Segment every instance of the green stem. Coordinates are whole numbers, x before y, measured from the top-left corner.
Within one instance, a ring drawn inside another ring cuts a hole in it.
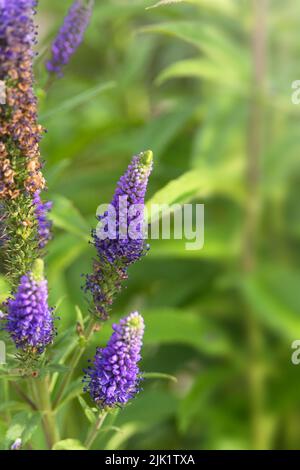
[[[55,413],[52,407],[51,402],[49,390],[49,384],[48,377],[43,378],[32,379],[31,383],[32,387],[33,395],[40,411],[42,414],[42,422],[48,449],[52,449],[53,445],[60,440],[57,426],[55,417]]]
[[[37,407],[34,401],[31,400],[31,399],[18,384],[17,382],[12,382],[12,386],[15,390],[18,395],[35,411],[37,410]]]
[[[9,381],[4,379],[2,383],[3,383],[3,396],[4,402],[8,402],[9,400]],[[6,410],[5,413],[5,417],[8,423],[9,423],[11,418],[9,410]]]
[[[259,226],[261,199],[261,162],[263,153],[264,131],[264,92],[266,69],[266,38],[267,0],[252,0],[254,23],[252,38],[252,50],[253,74],[252,95],[248,127],[248,147],[247,170],[247,199],[245,223],[244,244],[242,259],[243,272],[246,278],[250,276],[255,272],[257,261],[257,234]],[[254,449],[267,449],[269,444],[266,432],[264,407],[265,403],[265,371],[262,363],[263,339],[261,327],[253,311],[247,307],[246,323],[249,352],[249,362],[248,375],[252,437],[252,445]]]
[[[107,416],[108,412],[102,411],[99,415],[94,425],[91,429],[86,439],[85,444],[85,446],[88,450],[91,447],[97,437],[98,434]]]
[[[76,349],[70,361],[69,366],[69,370],[65,375],[60,385],[53,404],[54,409],[56,409],[65,392],[65,391],[69,384],[72,378],[72,376],[81,358],[92,335],[95,329],[96,321],[93,317],[87,326],[85,331],[84,336],[85,341]]]

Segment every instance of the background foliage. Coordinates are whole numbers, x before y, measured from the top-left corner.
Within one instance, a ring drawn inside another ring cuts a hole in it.
[[[146,9],[154,0],[96,0],[95,11],[83,44],[66,71],[65,77],[55,83],[46,98],[41,90],[46,79],[41,58],[36,63],[41,108],[40,121],[49,129],[42,145],[49,188],[48,197],[54,200],[55,239],[49,244],[48,272],[52,303],[59,306],[61,343],[70,339],[62,333],[75,322],[77,305],[85,312],[86,306],[81,289],[81,274],[89,271],[93,252],[87,243],[90,227],[94,226],[96,206],[111,199],[115,184],[133,154],[148,148],[154,150],[155,166],[147,195],[166,202],[200,202],[205,204],[205,248],[200,251],[185,251],[184,241],[172,240],[153,241],[147,258],[131,268],[127,288],[114,306],[113,319],[138,308],[145,317],[147,327],[142,370],[173,374],[179,381],[147,380],[141,393],[114,423],[122,432],[104,432],[96,444],[96,448],[119,449],[154,449],[299,448],[300,436],[299,401],[300,371],[291,362],[291,342],[300,337],[300,288],[299,253],[300,229],[297,202],[299,195],[299,107],[291,103],[291,83],[299,77],[300,37],[298,6],[295,0],[271,0],[265,13],[253,0],[193,0]],[[47,48],[71,1],[41,0],[39,11],[41,54],[47,54]],[[75,399],[58,419],[69,438],[83,435],[88,422],[84,413],[84,403]],[[265,30],[267,37],[267,57],[254,56],[251,40]],[[0,430],[4,429],[5,413],[15,406],[14,402],[2,408]],[[81,364],[93,355],[96,344],[92,344]],[[33,438],[38,442],[41,436],[32,422]],[[101,334],[103,343],[108,339],[109,323]],[[6,295],[5,280],[1,278],[1,299]]]

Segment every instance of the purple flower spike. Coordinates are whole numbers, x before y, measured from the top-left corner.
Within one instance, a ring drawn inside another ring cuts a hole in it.
[[[7,318],[5,328],[9,333],[16,345],[17,349],[22,349],[24,353],[40,354],[44,351],[45,347],[52,342],[55,330],[54,327],[54,319],[52,314],[52,310],[48,305],[48,289],[47,282],[43,277],[42,273],[43,269],[43,261],[37,260],[34,268],[34,272],[22,276],[16,294],[6,302]]]
[[[42,249],[46,246],[52,235],[51,234],[52,222],[48,220],[47,216],[49,212],[52,208],[53,203],[50,201],[43,203],[40,196],[40,191],[37,191],[34,195],[33,201],[35,208],[35,213],[38,224],[39,244],[39,248]]]
[[[121,288],[122,281],[127,278],[127,271],[129,266],[140,259],[146,253],[148,248],[144,239],[144,202],[148,181],[153,165],[153,154],[150,150],[133,157],[132,161],[124,175],[120,178],[109,209],[98,217],[99,223],[97,230],[92,232],[92,240],[97,252],[97,257],[94,261],[92,274],[86,276],[85,291],[92,294],[93,302],[91,309],[100,319],[105,320],[115,295]],[[113,233],[109,232],[112,228]]]
[[[86,6],[82,0],[75,0],[68,12],[67,16],[65,18],[64,22],[55,39],[52,46],[52,56],[45,66],[50,73],[56,73],[59,77],[63,77],[62,68],[69,63],[71,57],[76,51],[83,39],[84,33],[88,26],[92,12],[93,5],[93,1],[90,1]]]
[[[100,239],[95,231],[93,235],[95,246],[100,257],[103,256],[111,263],[113,263],[121,258],[124,264],[129,265],[138,260],[145,253],[144,233],[143,229],[144,215],[144,202],[149,176],[152,170],[153,162],[153,155],[151,151],[146,151],[134,157],[126,172],[119,180],[111,205],[115,209],[116,219],[116,234],[111,238]],[[132,227],[137,229],[135,234],[130,235],[130,226],[135,219],[138,222]],[[107,217],[107,213],[99,216],[99,221],[103,223]]]
[[[89,383],[84,390],[89,392],[92,399],[100,408],[124,405],[139,392],[140,374],[138,363],[141,358],[140,354],[141,350],[144,331],[144,321],[141,315],[137,312],[133,312],[126,317],[120,320],[118,324],[113,325],[114,332],[105,348],[98,348],[94,360],[93,365],[86,370],[85,381]]]

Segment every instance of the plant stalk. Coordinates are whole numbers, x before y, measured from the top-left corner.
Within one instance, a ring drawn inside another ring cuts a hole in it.
[[[88,450],[91,447],[98,435],[99,431],[101,428],[107,416],[108,412],[102,411],[99,415],[94,425],[91,429],[86,439],[85,444],[85,446]]]
[[[34,398],[42,415],[42,421],[43,427],[48,449],[52,449],[53,445],[60,440],[55,417],[55,413],[52,407],[51,402],[49,391],[49,384],[48,377],[32,379],[31,383],[33,392]]]
[[[251,45],[253,69],[252,93],[247,135],[248,144],[246,176],[247,196],[243,252],[242,257],[242,267],[244,275],[247,278],[255,272],[257,259],[257,251],[258,231],[260,215],[260,208],[262,203],[261,192],[261,162],[263,153],[264,135],[264,92],[266,68],[267,44],[266,40],[267,22],[267,6],[268,0],[252,0],[253,18],[254,22]],[[263,337],[260,325],[253,311],[247,305],[246,322],[249,352],[249,364],[248,373],[251,419],[252,445],[254,449],[268,449],[268,439],[266,435],[265,416],[265,371],[262,363],[263,347]]]
[[[91,337],[94,331],[97,321],[93,318],[91,318],[84,333],[85,342],[75,350],[69,364],[69,369],[66,373],[60,385],[53,404],[54,409],[56,409],[60,402],[72,378],[72,376],[86,348],[87,344]]]

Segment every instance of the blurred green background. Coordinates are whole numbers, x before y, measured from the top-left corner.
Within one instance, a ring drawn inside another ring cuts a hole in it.
[[[148,201],[153,197],[163,202],[197,202],[205,204],[205,247],[198,251],[185,251],[184,241],[164,240],[152,241],[149,255],[130,269],[129,279],[113,310],[113,320],[137,308],[144,316],[147,324],[142,367],[143,371],[168,373],[177,377],[177,384],[167,380],[148,380],[143,383],[143,390],[127,409],[120,413],[116,424],[124,432],[104,434],[95,446],[116,449],[204,449],[300,448],[300,368],[291,363],[291,343],[300,337],[300,277],[299,264],[300,222],[297,201],[299,197],[300,107],[291,103],[292,82],[300,77],[300,8],[297,0],[192,0],[148,9],[156,0],[96,0],[92,20],[83,44],[66,69],[64,78],[54,83],[46,98],[41,94],[40,122],[49,130],[42,143],[49,189],[47,197],[54,200],[55,239],[49,244],[48,271],[52,303],[59,304],[60,332],[75,323],[75,304],[86,313],[81,274],[90,272],[93,250],[87,243],[90,228],[94,226],[97,205],[110,201],[116,183],[134,153],[150,148],[154,151],[155,165],[148,189]],[[71,2],[58,0],[42,0],[39,7],[40,51],[44,55]],[[88,424],[78,403],[74,400],[61,420],[68,438],[80,436]],[[82,368],[98,343],[104,344],[110,333],[109,322],[84,356]],[[46,78],[40,58],[36,64],[38,86],[42,88]]]

